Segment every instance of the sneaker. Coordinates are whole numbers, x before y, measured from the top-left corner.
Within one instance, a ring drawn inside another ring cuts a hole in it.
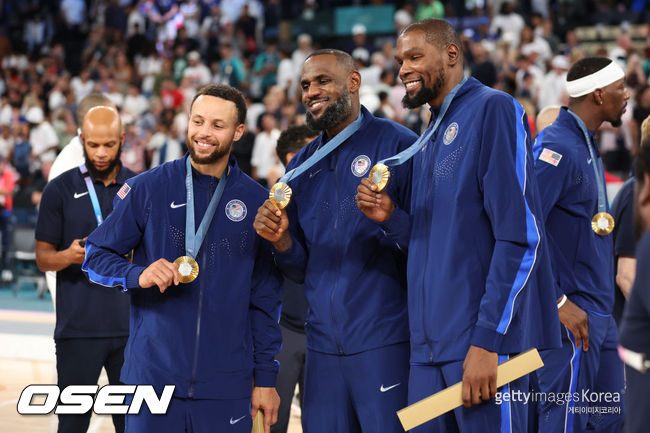
[[[1,274],[1,278],[3,282],[9,282],[13,280],[13,275],[12,271],[8,269],[4,269]]]

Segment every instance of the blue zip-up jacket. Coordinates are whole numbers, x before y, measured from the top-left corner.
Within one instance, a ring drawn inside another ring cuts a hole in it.
[[[614,302],[614,263],[612,235],[601,236],[593,232],[591,225],[592,218],[598,211],[598,187],[592,163],[602,165],[596,145],[594,149],[596,161],[592,161],[582,132],[573,116],[563,107],[554,123],[545,129],[540,154],[546,149],[556,154],[552,162],[558,160],[557,166],[542,159],[536,159],[536,175],[542,199],[543,216],[549,241],[558,298],[565,294],[582,309],[601,314],[611,314]],[[604,187],[606,193],[605,180],[601,179]],[[589,132],[593,141],[593,130]],[[606,199],[607,211],[609,206]]]
[[[411,203],[412,224],[408,249],[409,316],[411,333],[411,363],[440,363],[463,360],[471,344],[501,354],[517,353],[532,348],[558,347],[560,343],[559,321],[550,273],[550,265],[542,237],[544,232],[537,187],[533,173],[532,149],[526,115],[521,105],[508,95],[489,88],[471,77],[459,90],[434,136],[413,159],[413,181]],[[385,225],[392,232],[404,231],[401,219],[391,217]],[[433,109],[433,121],[438,112]]]
[[[362,213],[356,205],[357,188],[363,177],[367,177],[372,166],[380,160],[394,155],[416,140],[417,136],[406,128],[391,121],[376,118],[362,106],[363,120],[359,129],[336,149],[291,183],[293,198],[287,209],[293,243],[288,251],[275,254],[276,262],[284,274],[298,282],[304,282],[306,296],[310,307],[306,323],[307,345],[311,350],[334,354],[352,354],[408,340],[405,268],[405,254],[395,242],[388,238],[381,228]],[[392,170],[387,192],[397,199],[408,202],[410,191],[409,179],[410,164],[405,164]],[[298,153],[290,162],[288,169],[298,166],[323,144],[323,133]]]
[[[107,286],[120,286],[131,294],[130,338],[127,344],[121,378],[127,384],[154,384],[158,390],[166,384],[176,384],[174,396],[213,399],[237,399],[250,397],[254,377],[256,386],[274,387],[278,366],[274,358],[280,347],[281,337],[278,323],[280,308],[280,279],[273,262],[269,244],[257,236],[252,226],[255,212],[268,196],[266,190],[242,172],[231,157],[227,185],[196,259],[200,268],[199,277],[194,282],[170,286],[162,295],[156,286],[145,289],[138,286],[138,278],[146,266],[163,257],[171,262],[185,254],[185,218],[186,213],[185,156],[130,179],[117,196],[115,209],[102,225],[89,236],[86,245],[86,259],[82,267],[91,281]],[[195,223],[198,227],[219,181],[216,177],[202,175],[193,169]],[[133,263],[129,263],[121,256],[134,249]]]

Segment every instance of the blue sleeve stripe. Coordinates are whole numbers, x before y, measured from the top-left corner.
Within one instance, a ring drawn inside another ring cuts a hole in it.
[[[542,151],[542,147],[545,131],[546,130],[541,130],[535,139],[533,146],[533,160],[535,166],[537,163],[538,158]]]
[[[528,203],[526,199],[526,188],[527,152],[526,143],[527,133],[524,123],[524,112],[523,108],[517,101],[513,99],[517,119],[516,124],[516,170],[517,176],[524,200],[526,219],[526,228],[527,248],[524,254],[511,289],[503,314],[497,328],[497,332],[504,334],[506,333],[513,317],[516,298],[527,283],[535,264],[537,256],[537,252],[540,242],[540,236],[535,217],[531,211]]]
[[[82,270],[88,274],[88,278],[91,282],[107,287],[113,287],[122,286],[123,290],[127,289],[126,281],[126,277],[116,277],[104,276],[97,273],[90,269],[87,265],[86,259],[82,265]],[[85,256],[89,257],[92,249],[92,245],[86,241],[86,249]]]

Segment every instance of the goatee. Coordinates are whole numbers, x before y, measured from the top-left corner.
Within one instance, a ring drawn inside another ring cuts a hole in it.
[[[310,112],[306,112],[306,122],[309,127],[315,130],[320,131],[326,130],[335,126],[348,117],[349,117],[352,112],[352,103],[348,90],[344,89],[342,94],[334,103],[327,107],[322,115],[318,118],[314,118]]]
[[[96,179],[106,179],[120,162],[120,159],[122,151],[122,147],[120,144],[116,157],[109,164],[108,168],[101,170],[97,169],[96,167],[90,159],[86,151],[85,146],[84,149],[85,163],[87,168],[95,180]]]
[[[404,95],[402,102],[403,106],[408,109],[413,109],[423,105],[437,98],[441,93],[446,83],[444,73],[444,71],[441,67],[438,71],[438,75],[432,87],[430,88],[424,87],[412,97],[409,97],[408,93]]]

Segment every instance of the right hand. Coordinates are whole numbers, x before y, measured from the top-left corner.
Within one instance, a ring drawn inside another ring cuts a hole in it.
[[[176,267],[170,262],[163,258],[162,258],[151,264],[140,274],[138,282],[141,288],[149,288],[154,286],[154,285],[158,287],[160,292],[164,293],[167,288],[173,284],[178,286],[180,275]]]
[[[81,246],[79,242],[83,240],[84,241],[87,239],[85,238],[81,239],[74,239],[71,243],[69,247],[67,248],[67,252],[69,259],[70,264],[83,264],[85,257],[85,248]]]
[[[279,210],[268,198],[258,210],[253,226],[259,236],[271,242],[277,251],[285,251],[289,249],[291,245],[291,237],[288,230],[289,222],[286,210]]]
[[[395,207],[385,189],[380,192],[376,192],[377,186],[367,178],[363,178],[357,189],[356,201],[359,209],[369,218],[377,222],[382,223],[389,219],[393,214]]]
[[[587,352],[589,344],[588,321],[588,316],[586,312],[568,299],[559,310],[559,318],[562,324],[569,329],[574,336],[575,340],[576,348],[580,347],[582,342],[582,350]]]

